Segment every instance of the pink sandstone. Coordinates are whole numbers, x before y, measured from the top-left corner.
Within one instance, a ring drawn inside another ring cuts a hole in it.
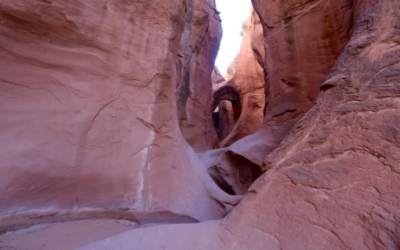
[[[260,19],[253,18],[249,27],[255,27],[244,40],[242,50],[228,71],[227,81],[234,78],[237,85],[223,91],[239,99],[246,95],[259,94],[260,87],[265,89],[265,111],[259,128],[244,126],[242,130],[247,134],[226,147],[204,151],[215,147],[215,133],[211,119],[213,90],[226,83],[212,85],[215,54],[219,41],[219,22],[214,1],[198,0],[147,1],[97,0],[89,2],[51,0],[0,2],[0,171],[0,231],[11,231],[0,236],[0,248],[54,249],[58,242],[66,249],[269,249],[399,249],[400,245],[400,115],[400,16],[400,2],[393,0],[253,0],[254,9]],[[237,133],[229,116],[235,109],[226,102],[220,105],[228,114],[222,127],[226,134]],[[241,110],[247,122],[258,116],[246,109]],[[263,72],[265,81],[246,81]],[[121,219],[122,226],[113,220],[105,220],[105,229],[96,223],[106,219]],[[86,231],[88,238],[83,239],[78,230]],[[11,230],[37,225],[19,232]],[[255,71],[243,68],[243,61]]]

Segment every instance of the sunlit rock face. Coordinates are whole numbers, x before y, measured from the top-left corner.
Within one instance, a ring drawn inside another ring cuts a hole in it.
[[[96,217],[127,218],[146,221],[192,221],[221,218],[225,213],[225,201],[233,205],[237,200],[219,190],[207,174],[199,160],[182,135],[177,117],[182,108],[177,100],[176,87],[181,84],[182,72],[177,70],[178,57],[185,47],[199,46],[192,54],[188,67],[191,71],[189,78],[193,81],[196,100],[190,100],[185,108],[191,113],[199,101],[199,120],[207,110],[211,123],[211,112],[207,106],[211,100],[211,73],[220,35],[219,21],[212,2],[175,0],[171,1],[60,1],[17,0],[0,2],[0,160],[0,231],[37,222]],[[196,138],[190,141],[201,149],[211,147],[208,138],[198,142]],[[187,37],[188,27],[192,27],[192,34]],[[194,13],[192,24],[187,20]],[[201,132],[203,124],[202,120],[198,122]],[[198,24],[198,18],[205,21]]]
[[[234,142],[248,135],[255,133],[263,120],[264,116],[265,97],[264,90],[265,85],[263,67],[263,56],[264,52],[263,45],[263,33],[261,24],[257,14],[253,10],[251,15],[243,24],[243,38],[240,51],[235,60],[230,67],[232,76],[225,82],[220,84],[214,92],[214,106],[218,105],[223,100],[228,100],[232,102],[234,119],[230,119],[230,124],[224,124],[220,130],[224,132],[220,135],[221,143],[221,147],[225,147],[230,145]],[[236,92],[233,96],[227,88],[232,88]],[[226,121],[225,114],[220,112],[221,119]]]
[[[208,170],[219,185],[227,191],[231,189],[241,194],[247,190],[260,173],[257,168],[261,167],[266,156],[275,149],[286,135],[313,105],[321,86],[352,34],[353,22],[353,3],[342,1],[291,1],[284,3],[277,1],[254,1],[255,10],[258,14],[254,13],[244,25],[244,37],[241,51],[230,67],[232,78],[226,82],[224,86],[214,92],[214,102],[222,99],[220,93],[228,93],[223,88],[232,87],[236,90],[238,98],[232,101],[233,123],[219,129],[225,135],[227,129],[230,133],[221,140],[222,149],[217,152],[206,153],[202,159],[209,166]],[[229,112],[219,113],[229,117]],[[219,175],[228,171],[229,175]],[[219,119],[224,121],[229,119]]]
[[[353,5],[351,1],[344,0],[336,1],[307,1],[303,0],[291,1],[272,1],[254,0],[254,6],[260,18],[264,32],[264,42],[265,54],[264,58],[266,103],[264,120],[259,130],[254,135],[247,138],[235,145],[235,152],[260,165],[267,154],[277,147],[282,140],[293,127],[315,103],[315,99],[320,90],[322,84],[351,36],[353,27]]]
[[[244,194],[250,186],[260,175],[261,171],[260,167],[239,154],[234,153],[230,145],[243,138],[256,132],[262,122],[264,117],[265,97],[265,85],[263,65],[264,48],[264,40],[262,28],[258,15],[252,10],[250,17],[243,24],[243,37],[241,49],[236,58],[229,67],[229,72],[230,78],[224,82],[212,85],[214,89],[213,96],[213,109],[219,107],[214,114],[214,123],[221,142],[221,149],[204,153],[200,158],[206,165],[209,173],[218,185],[227,192],[233,194]],[[238,149],[241,150],[246,150],[246,145]]]
[[[178,119],[181,130],[185,138],[197,153],[219,147],[219,141],[213,125],[211,113],[212,99],[212,73],[214,72],[215,82],[218,73],[214,71],[214,63],[217,55],[222,34],[221,20],[215,6],[214,0],[210,1],[200,0],[186,0],[187,7],[185,25],[178,51],[177,62],[177,71],[178,75],[177,84],[177,97]]]

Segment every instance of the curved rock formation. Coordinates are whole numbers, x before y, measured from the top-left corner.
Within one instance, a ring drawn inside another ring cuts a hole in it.
[[[353,24],[352,1],[343,0],[337,1],[288,1],[284,3],[277,1],[254,0],[254,6],[260,17],[264,32],[265,61],[264,65],[266,77],[266,99],[265,116],[262,124],[256,133],[236,143],[232,151],[261,166],[263,160],[271,151],[277,147],[282,140],[293,127],[315,103],[315,99],[324,80],[351,36]]]
[[[265,86],[263,67],[263,57],[264,53],[263,46],[263,35],[261,23],[256,13],[252,11],[251,15],[243,24],[243,37],[241,49],[235,60],[230,67],[230,73],[232,76],[225,82],[218,85],[218,90],[214,90],[213,111],[222,100],[228,100],[232,102],[232,106],[234,118],[229,124],[223,124],[227,129],[220,128],[219,131],[226,131],[223,136],[220,134],[221,143],[221,147],[225,147],[246,136],[255,133],[262,122],[264,117],[263,113],[265,104],[264,86]],[[221,120],[224,120],[224,114],[220,113]]]
[[[229,85],[225,85],[226,81],[218,85],[218,90],[214,92],[213,97],[213,103],[212,110],[214,110],[213,114],[214,126],[220,140],[224,139],[230,134],[242,111],[241,109],[240,100],[239,94],[235,88]]]
[[[286,4],[276,1],[260,1],[254,3],[260,19],[256,13],[252,15],[252,36],[245,36],[242,49],[244,56],[239,55],[237,61],[237,70],[232,79],[238,78],[236,88],[239,94],[241,88],[244,93],[261,96],[265,86],[265,100],[264,121],[262,112],[260,98],[253,99],[253,103],[247,107],[256,107],[255,112],[251,112],[245,105],[237,104],[236,110],[244,109],[242,119],[235,120],[235,127],[221,144],[228,146],[216,152],[206,152],[202,157],[214,179],[219,179],[217,183],[227,191],[231,189],[240,194],[244,193],[252,183],[261,174],[259,170],[266,156],[275,149],[286,135],[313,105],[321,85],[344,47],[349,39],[353,25],[353,6],[349,1],[311,1],[300,4],[295,1]],[[240,180],[238,172],[243,168],[251,170],[246,172],[241,178],[248,181],[244,183]],[[263,63],[266,81],[265,83],[260,80],[263,75],[261,70],[256,67]],[[260,20],[264,31],[265,39],[261,41]],[[249,93],[246,92],[246,79],[254,79],[248,85]],[[265,53],[262,53],[261,42],[264,41]],[[250,71],[252,66],[256,70]],[[219,173],[231,173],[223,175]],[[246,133],[251,134],[245,137]]]

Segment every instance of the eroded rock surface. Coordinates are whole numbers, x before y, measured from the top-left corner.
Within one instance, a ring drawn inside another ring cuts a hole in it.
[[[191,147],[187,144],[180,130],[177,118],[176,85],[181,75],[176,69],[177,56],[182,47],[190,44],[194,34],[184,40],[185,22],[189,12],[195,12],[194,18],[207,17],[206,21],[193,28],[205,39],[204,55],[192,55],[192,68],[215,54],[217,48],[218,32],[212,32],[220,26],[207,23],[214,22],[213,2],[197,1],[108,1],[104,0],[88,1],[38,1],[17,0],[0,2],[0,158],[0,231],[35,223],[95,217],[132,219],[140,221],[192,221],[221,218],[225,213],[224,201],[233,204],[239,200],[221,191],[210,178]],[[212,61],[203,68],[196,68],[195,74],[211,73],[205,79],[211,84]],[[194,37],[194,43],[200,46],[202,40]]]
[[[200,249],[398,249],[400,245],[400,201],[398,193],[400,189],[399,149],[398,122],[399,111],[400,33],[399,2],[390,0],[378,1],[354,1],[351,11],[355,22],[353,35],[324,83],[316,104],[295,127],[278,148],[263,161],[266,172],[251,188],[239,205],[223,220],[192,225],[175,225],[135,230],[89,246],[83,249],[106,249],[117,242],[127,245],[133,241],[138,246],[156,247],[163,246],[167,249],[183,249],[194,245]],[[317,5],[327,1],[313,1],[302,6],[312,12]],[[151,242],[143,235],[152,235]]]
[[[178,77],[177,96],[178,119],[181,130],[185,138],[197,153],[219,147],[219,142],[210,113],[212,102],[212,74],[214,74],[215,81],[221,81],[218,77],[214,65],[215,59],[217,55],[222,34],[221,20],[215,6],[214,0],[186,0],[187,9],[186,14],[185,29],[182,36],[178,51],[177,64]]]
[[[234,118],[228,126],[230,132],[226,135],[220,136],[222,140],[220,146],[224,147],[228,146],[242,138],[248,135],[255,133],[261,124],[264,117],[265,95],[264,90],[265,84],[263,66],[263,57],[264,53],[263,46],[263,35],[261,23],[256,13],[252,11],[251,16],[243,23],[243,37],[241,49],[237,57],[237,66],[231,78],[224,83],[221,83],[220,89],[229,87],[234,89],[237,94],[236,98],[225,97],[224,93],[229,91],[220,90],[214,92],[214,106],[222,100],[226,99],[232,102],[232,107]],[[222,112],[220,117],[224,117]],[[236,62],[233,62],[232,68]]]
[[[238,94],[238,101],[233,102],[234,125],[227,136],[221,143],[225,147],[217,152],[207,152],[202,156],[202,160],[207,163],[214,179],[226,179],[224,186],[228,186],[240,193],[246,192],[248,188],[258,176],[257,166],[261,166],[265,157],[277,147],[282,140],[293,127],[314,104],[316,97],[323,82],[352,34],[354,10],[351,1],[291,1],[283,3],[278,1],[254,1],[256,13],[244,25],[245,30],[242,51],[232,64],[232,82],[225,85],[234,87]],[[245,169],[251,169],[239,181],[237,172],[242,168],[245,163]],[[229,174],[218,176],[220,172]],[[245,184],[242,180],[248,180]],[[265,97],[265,108],[263,104]]]
[[[335,1],[317,1],[295,0],[283,2],[279,1],[254,0],[254,6],[260,18],[264,32],[264,45],[265,49],[264,66],[266,77],[266,99],[265,116],[262,124],[256,133],[238,142],[234,147],[234,152],[241,155],[256,164],[260,165],[267,154],[277,147],[282,140],[293,127],[315,103],[315,99],[323,82],[348,41],[352,33],[354,12],[352,1],[343,0]]]
[[[175,73],[178,52],[188,7],[181,1],[157,1],[133,4],[120,1],[102,2],[105,6],[74,2],[17,1],[0,4],[0,52],[2,56],[0,63],[0,118],[1,153],[0,198],[1,230],[12,228],[17,223],[43,223],[54,218],[74,219],[119,216],[142,223],[152,221],[172,224],[138,228],[85,246],[79,249],[343,249],[400,249],[400,171],[399,167],[400,155],[400,100],[400,2],[393,0],[327,0],[253,1],[264,31],[264,56],[258,42],[251,45],[258,63],[263,62],[266,82],[266,105],[264,121],[256,133],[241,139],[228,147],[195,154],[180,132],[175,91],[181,73]],[[222,219],[191,224],[197,220],[220,218],[228,208],[233,210]],[[238,55],[230,76],[241,67]],[[236,207],[232,207],[239,199],[243,192],[245,196]],[[103,16],[98,16],[100,8],[106,10]]]
[[[214,84],[218,84],[225,81],[225,79],[222,75],[217,67],[215,66],[212,72],[212,76],[211,74],[212,79],[212,83]]]

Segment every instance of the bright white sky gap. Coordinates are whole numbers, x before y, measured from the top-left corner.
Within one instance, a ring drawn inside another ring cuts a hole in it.
[[[233,60],[239,51],[241,43],[242,37],[240,36],[240,32],[242,28],[242,24],[250,15],[251,0],[216,0],[217,9],[221,12],[220,16],[222,20],[223,36],[220,47],[219,53],[216,60],[216,65],[220,71],[222,75],[226,75],[226,70],[229,65]]]

